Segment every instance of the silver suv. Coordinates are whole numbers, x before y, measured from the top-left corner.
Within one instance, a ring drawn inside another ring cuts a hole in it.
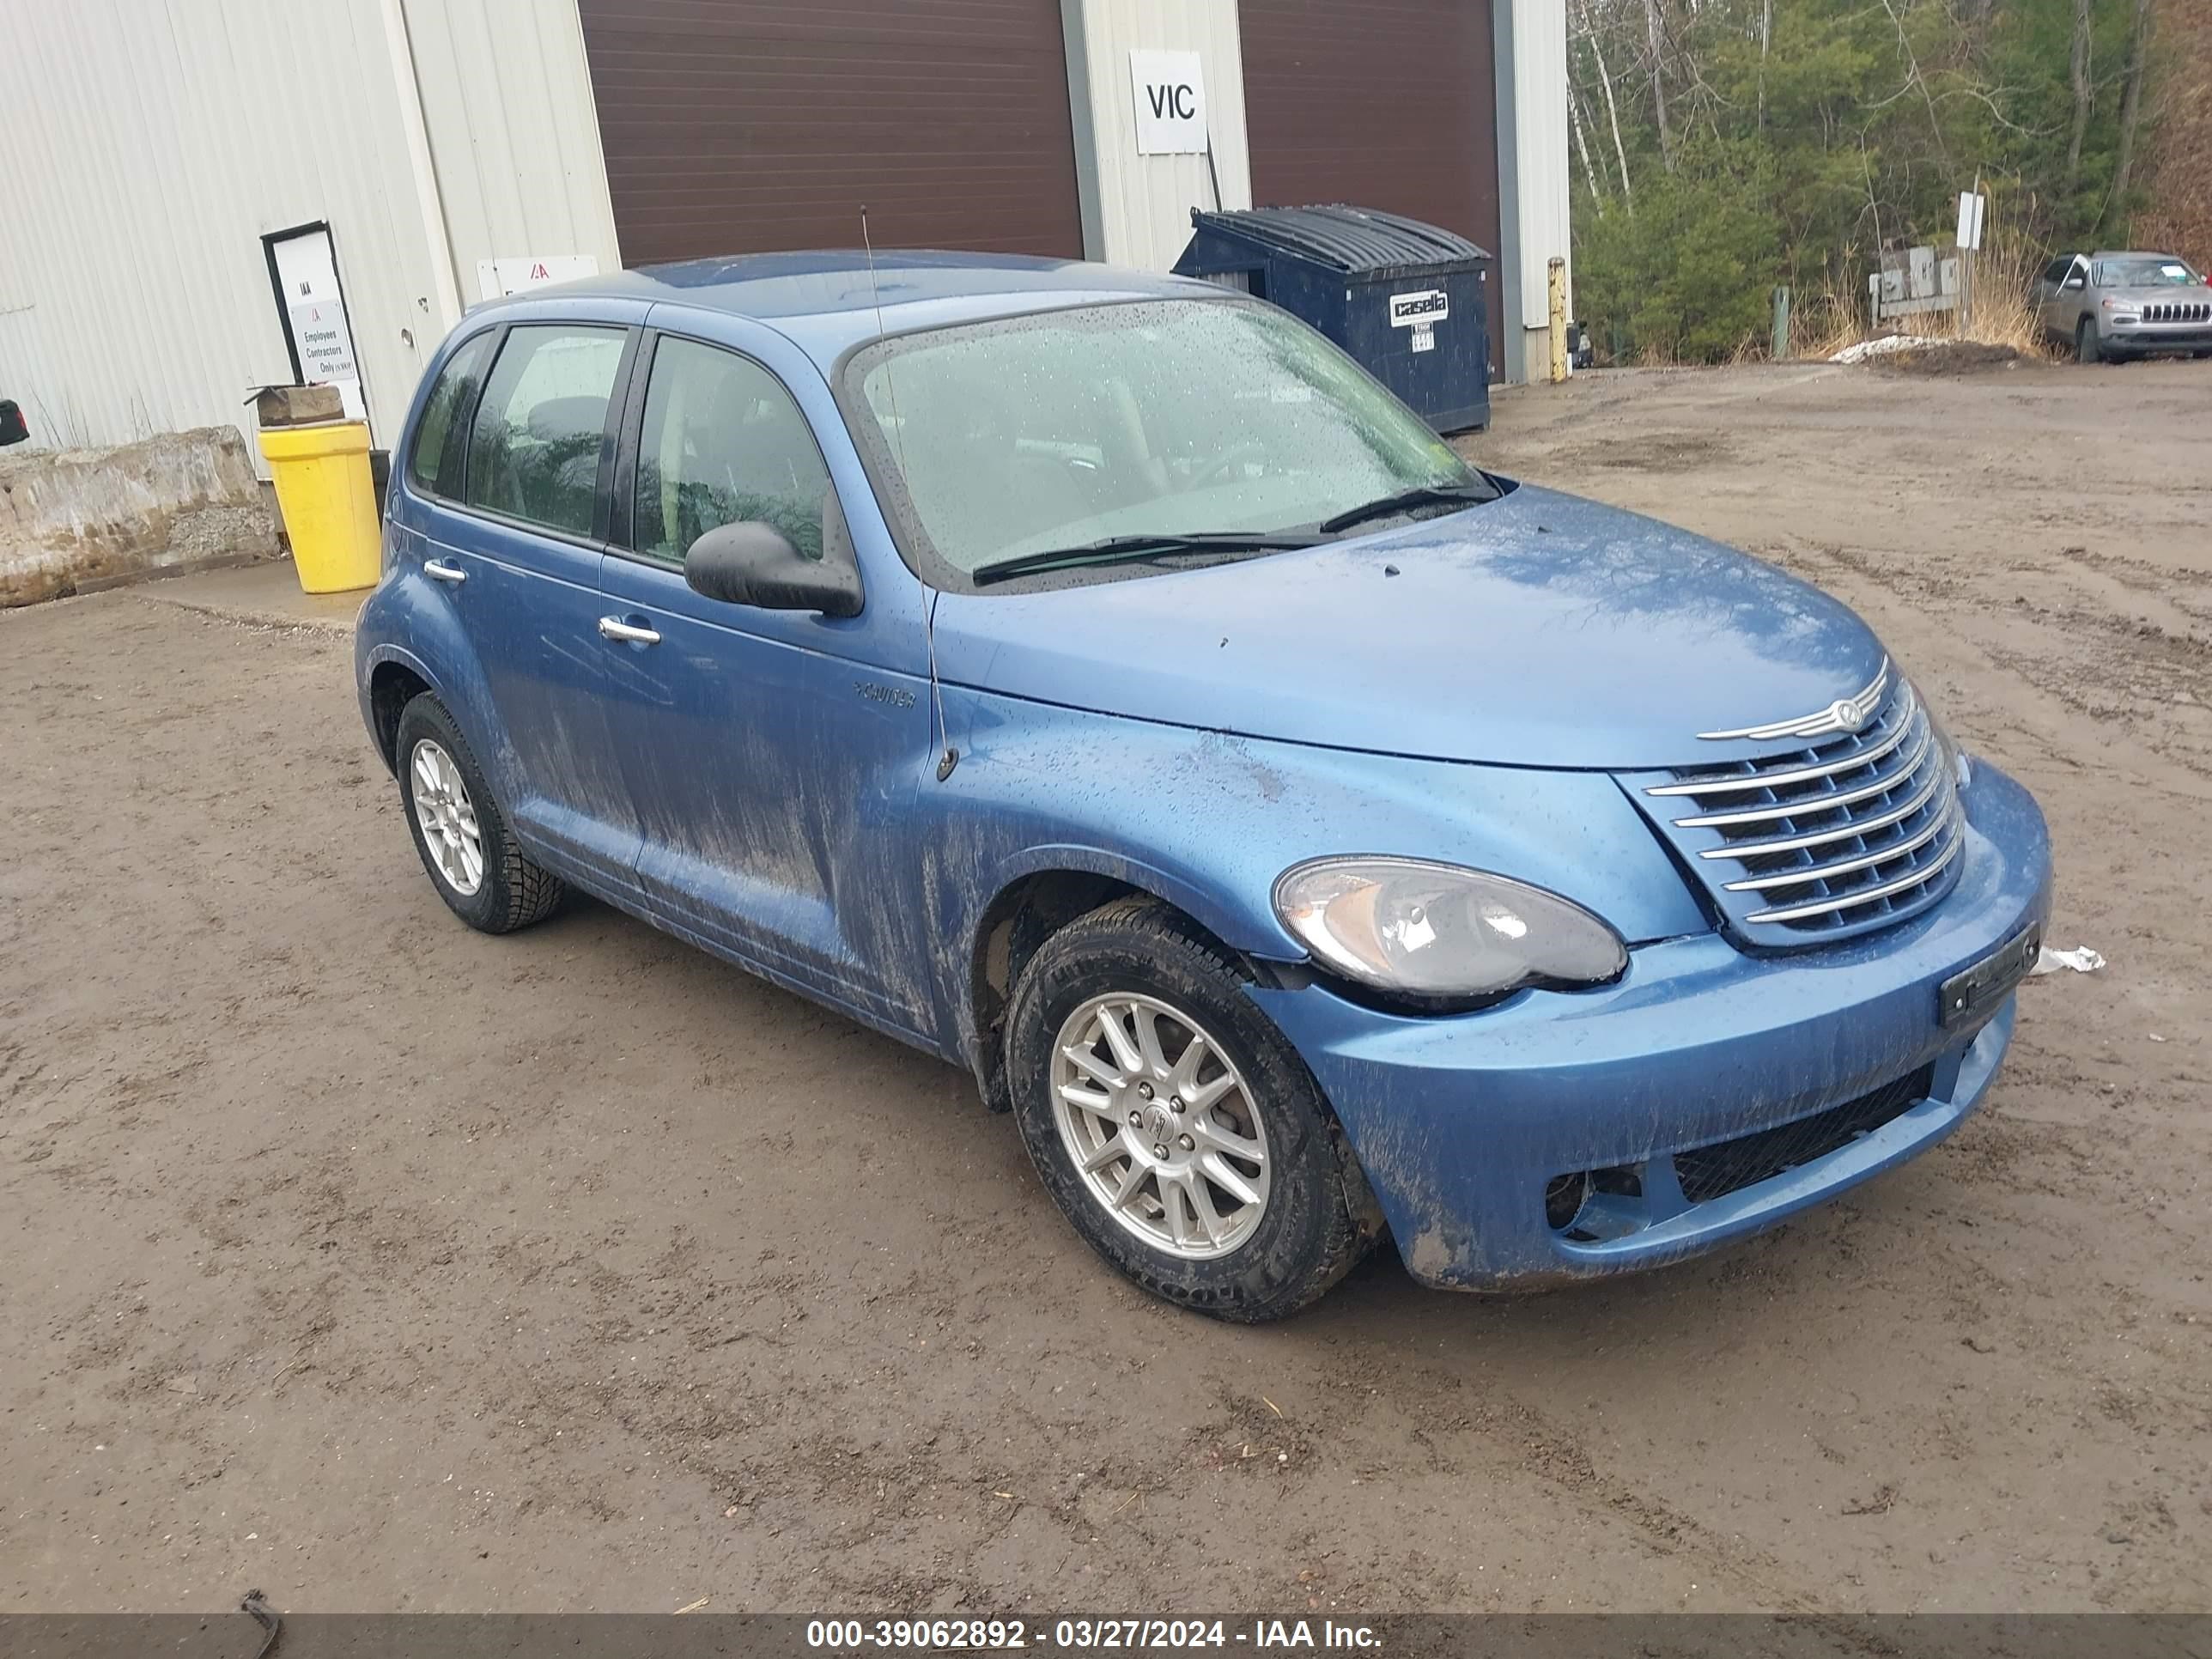
[[[2151,252],[2108,252],[2064,255],[2051,262],[2038,279],[2034,298],[2039,324],[2046,332],[2073,343],[2079,362],[2117,361],[2160,351],[2190,350],[2197,357],[2212,356],[2212,288],[2187,262],[2173,255]]]

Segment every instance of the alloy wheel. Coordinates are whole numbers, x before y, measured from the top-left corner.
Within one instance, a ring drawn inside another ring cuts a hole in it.
[[[1183,1260],[1224,1256],[1249,1241],[1266,1211],[1272,1182],[1267,1136],[1244,1076],[1216,1041],[1193,1017],[1154,997],[1119,992],[1091,998],[1071,1012],[1055,1039],[1052,1070],[1054,1116],[1062,1142],[1089,1194],[1122,1227],[1152,1247]]]
[[[410,762],[413,808],[424,842],[441,876],[459,895],[471,896],[480,888],[484,874],[484,859],[477,814],[457,763],[441,744],[427,738],[416,744]]]

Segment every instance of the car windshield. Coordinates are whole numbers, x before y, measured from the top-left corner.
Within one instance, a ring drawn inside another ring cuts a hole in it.
[[[2202,280],[2188,264],[2178,258],[2160,255],[2098,261],[2094,282],[2100,288],[2143,288],[2193,285]]]
[[[856,355],[844,378],[848,415],[873,452],[887,509],[943,570],[924,573],[937,580],[1036,555],[1127,538],[1256,535],[1306,528],[1385,498],[1431,489],[1480,500],[1486,483],[1419,418],[1323,337],[1274,307],[1244,301],[1180,300],[1100,305],[891,337]]]

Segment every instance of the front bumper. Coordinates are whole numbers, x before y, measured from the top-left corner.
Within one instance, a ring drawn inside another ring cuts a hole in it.
[[[2125,323],[2114,321],[2106,327],[2105,341],[2111,349],[2143,351],[2203,349],[2212,347],[2212,326],[2200,324]]]
[[[1322,985],[1252,992],[1306,1060],[1336,1110],[1414,1277],[1438,1287],[1505,1289],[1662,1264],[1759,1230],[1922,1152],[1954,1129],[1985,1092],[2012,1034],[2015,1000],[2008,994],[1976,1029],[1944,1029],[1937,1016],[1937,986],[2047,916],[2051,871],[2046,830],[2033,799],[1996,769],[1978,763],[1965,799],[1969,828],[1964,872],[1953,892],[1929,911],[1893,928],[1817,951],[1753,957],[1712,933],[1638,947],[1620,983],[1588,993],[1529,993],[1480,1012],[1440,1019],[1394,1015],[1353,1003]],[[1681,1200],[1672,1155],[1812,1117],[1925,1069],[1917,1100],[1872,1131],[1785,1171],[1697,1203]],[[1593,1170],[1638,1170],[1642,1196],[1610,1206],[1595,1237],[1573,1237],[1546,1213],[1546,1189],[1560,1176]]]

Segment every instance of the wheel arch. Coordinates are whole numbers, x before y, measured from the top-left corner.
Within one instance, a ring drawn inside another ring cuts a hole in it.
[[[387,768],[397,774],[397,732],[404,708],[416,696],[437,689],[426,673],[413,661],[393,653],[373,663],[368,677],[366,693],[367,713],[374,742]]]
[[[995,1111],[1008,1108],[999,1038],[1014,981],[1035,950],[1066,924],[1121,897],[1146,896],[1168,908],[1254,983],[1276,984],[1281,960],[1262,953],[1249,920],[1238,918],[1202,890],[1155,866],[1085,847],[1041,848],[1005,867],[965,933],[967,970],[962,987],[961,1044],[986,1102]]]

